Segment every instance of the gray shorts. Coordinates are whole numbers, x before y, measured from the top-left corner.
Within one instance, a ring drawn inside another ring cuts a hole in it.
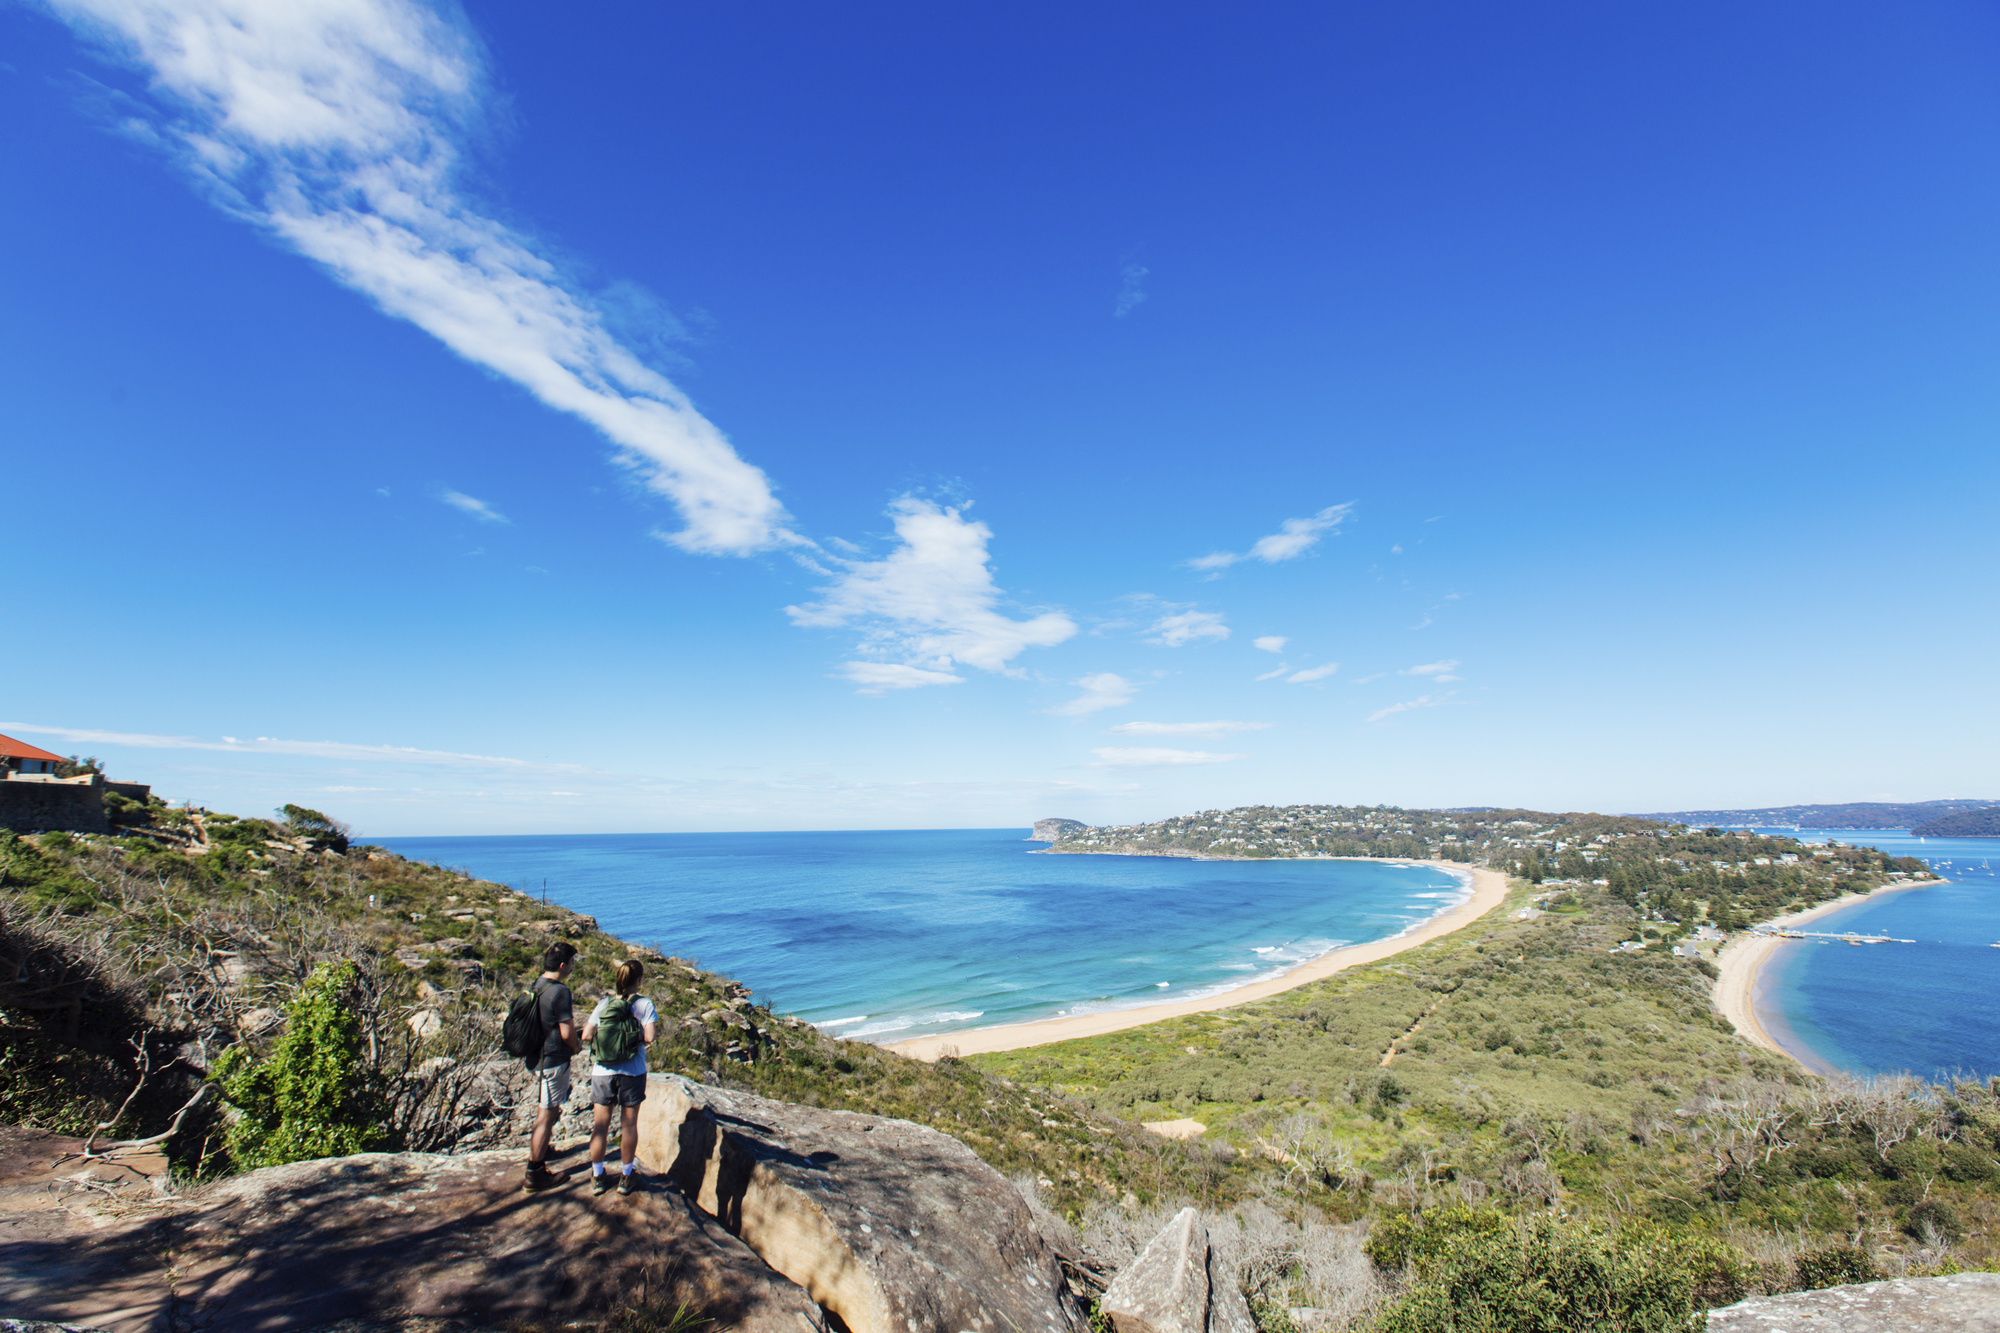
[[[599,1106],[637,1107],[645,1100],[647,1079],[644,1075],[612,1074],[614,1075],[592,1075],[592,1104]]]
[[[568,1104],[572,1085],[570,1064],[566,1062],[559,1065],[542,1068],[538,1072],[537,1106],[559,1110]]]

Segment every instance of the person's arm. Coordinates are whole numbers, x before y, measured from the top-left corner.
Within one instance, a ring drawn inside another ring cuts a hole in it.
[[[642,1038],[642,1045],[649,1045],[655,1038],[657,1034],[657,1010],[650,1000],[644,1000],[646,1017],[641,1020]]]
[[[582,1044],[577,1035],[574,1021],[573,1002],[560,1005],[556,1026],[558,1038],[573,1055],[583,1050]]]

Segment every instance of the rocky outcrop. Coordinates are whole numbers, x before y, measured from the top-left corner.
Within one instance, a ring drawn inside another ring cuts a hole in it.
[[[641,1116],[640,1156],[668,1160],[667,1174],[691,1199],[782,1274],[799,1284],[850,1333],[1084,1333],[1086,1320],[1068,1293],[1058,1262],[1015,1188],[955,1138],[906,1121],[799,1106],[698,1085],[672,1075],[652,1075]]]
[[[1708,1312],[1708,1333],[1919,1333],[2000,1333],[2000,1274],[1977,1272],[1944,1277],[1901,1279],[1756,1298]]]
[[[1116,1333],[1257,1333],[1254,1321],[1232,1273],[1214,1250],[1196,1209],[1189,1207],[1177,1214],[1129,1267],[1120,1272],[1100,1301],[1100,1310],[1110,1318]]]
[[[184,1199],[161,1194],[137,1168],[78,1159],[76,1141],[14,1132],[0,1169],[0,1310],[17,1318],[65,1322],[122,1333],[279,1333],[346,1320],[438,1319],[499,1329],[521,1319],[552,1326],[599,1319],[622,1306],[687,1299],[719,1325],[751,1333],[824,1333],[824,1320],[812,1300],[714,1220],[656,1181],[629,1198],[591,1196],[585,1175],[543,1196],[522,1196],[519,1151],[465,1155],[379,1154],[306,1162],[248,1173]]]
[[[1054,842],[1067,835],[1085,830],[1088,826],[1080,821],[1062,818],[1045,818],[1035,822],[1030,840]]]

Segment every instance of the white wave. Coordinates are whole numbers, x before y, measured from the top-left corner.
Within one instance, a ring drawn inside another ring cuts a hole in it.
[[[939,1011],[926,1014],[910,1014],[886,1016],[879,1021],[844,1034],[847,1039],[859,1040],[896,1032],[904,1032],[919,1026],[928,1027],[968,1022],[983,1016],[984,1011]]]
[[[1156,988],[1163,989],[1167,988],[1172,984],[1169,982],[1163,981],[1156,984]]]
[[[823,1029],[845,1026],[866,1021],[871,1015],[864,1014],[857,1016],[820,1020],[813,1022],[812,1026]]]

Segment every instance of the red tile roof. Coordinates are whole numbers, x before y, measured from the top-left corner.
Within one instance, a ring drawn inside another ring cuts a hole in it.
[[[0,757],[27,760],[61,761],[65,756],[57,755],[4,735],[0,735]]]

